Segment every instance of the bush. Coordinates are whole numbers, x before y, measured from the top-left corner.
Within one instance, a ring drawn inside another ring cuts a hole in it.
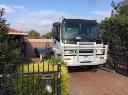
[[[18,95],[26,95],[26,93],[30,95],[32,95],[33,91],[34,88],[34,95],[38,95],[37,91],[38,92],[39,90],[39,95],[43,95],[41,94],[42,92],[42,88],[43,90],[42,85],[43,83],[42,78],[42,74],[38,75],[34,75],[34,77],[32,73],[33,71],[36,72],[43,72],[43,62],[39,62],[41,63],[36,63],[24,64],[23,66],[19,66],[19,73],[28,73],[28,72],[32,75],[28,76],[27,75],[23,77],[24,76],[19,77],[18,80]],[[68,95],[69,91],[69,76],[67,68],[63,63],[61,66],[61,91],[62,91],[61,94],[64,95]],[[49,66],[49,70],[52,71],[53,69],[54,68],[54,71],[57,71],[57,65],[56,65],[58,61],[59,60],[51,59],[49,60],[45,60],[44,63],[44,71],[47,71],[48,69],[48,63],[50,63]],[[34,65],[34,70],[33,68]],[[39,66],[39,71],[38,69]],[[34,85],[33,83],[34,80]],[[29,72],[28,70],[29,68]],[[53,66],[54,64],[54,67]]]
[[[9,29],[9,25],[10,24],[6,23],[6,19],[4,17],[4,8],[2,8],[2,10],[0,12],[0,76],[1,74],[0,79],[0,95],[14,95],[13,92],[13,88],[12,83],[13,85],[12,81],[14,81],[9,77],[11,76],[7,76],[7,74],[11,74],[15,73],[16,69],[16,65],[21,63],[22,61],[21,62],[22,57],[20,55],[20,51],[18,47],[21,44],[19,44],[20,42],[16,37],[12,35],[8,35],[7,32],[8,34],[10,27]]]
[[[125,49],[125,53],[128,49],[128,44],[127,46],[128,42],[128,10],[127,12],[128,8],[128,0],[122,0],[122,1],[117,3],[113,2],[112,3],[112,15],[108,18],[104,19],[101,23],[102,27],[104,31],[102,39],[103,39],[103,42],[109,45],[109,49],[110,51],[114,51],[116,50],[118,51],[122,49],[123,52]]]
[[[128,40],[128,17],[124,16],[113,16],[113,17],[106,19],[103,21],[102,22],[102,26],[105,31],[104,32],[103,37],[103,41],[109,45],[110,49],[114,49],[113,50],[117,48],[127,48]]]

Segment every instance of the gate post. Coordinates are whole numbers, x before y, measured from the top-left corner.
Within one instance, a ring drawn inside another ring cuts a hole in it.
[[[61,95],[61,65],[59,61],[57,68],[58,66],[57,71],[58,73],[57,76],[58,74],[57,79],[57,95]]]

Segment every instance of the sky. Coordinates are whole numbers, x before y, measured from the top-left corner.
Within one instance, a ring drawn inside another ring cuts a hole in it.
[[[10,27],[16,29],[20,31],[24,31],[24,32],[28,31],[32,29],[35,30],[41,34],[45,34],[46,32],[50,32],[52,29],[52,23],[53,23],[60,20],[58,19],[62,17],[62,16],[66,18],[89,19],[94,19],[98,21],[99,22],[105,18],[110,16],[111,14],[111,9],[112,11],[111,4],[112,0],[0,0],[0,8],[5,8],[5,16],[4,16],[7,20],[8,23],[10,23]],[[118,2],[122,0],[113,0],[114,2]]]

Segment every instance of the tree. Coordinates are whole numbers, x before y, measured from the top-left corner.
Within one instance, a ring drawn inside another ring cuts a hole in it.
[[[9,30],[9,24],[6,24],[6,22],[5,18],[3,18],[4,13],[4,9],[3,8],[1,12],[0,10],[0,73],[6,73],[4,72],[9,73],[10,73],[14,72],[16,68],[16,64],[18,64],[20,58],[18,49],[16,49],[16,47],[18,44],[18,42],[13,38],[15,37],[7,35],[7,33]]]
[[[30,30],[29,32],[28,30],[28,35],[33,38],[38,38],[40,36],[40,32],[39,34],[38,32],[34,30]]]
[[[14,94],[15,92],[15,88],[13,84],[14,82],[13,77],[12,79],[11,74],[15,73],[17,68],[17,63],[18,65],[21,61],[21,58],[19,54],[19,50],[16,48],[18,44],[17,40],[14,37],[7,34],[9,30],[9,24],[6,23],[6,19],[4,18],[3,17],[4,13],[4,9],[3,8],[0,12],[0,75],[3,75],[0,78],[0,94],[2,94],[2,95],[6,93],[6,95],[16,95]],[[7,75],[10,74],[9,76]]]
[[[128,0],[123,0],[125,1],[122,1],[118,3],[116,3],[112,2],[112,6],[113,10],[112,11],[112,16],[111,14],[110,18],[107,18],[101,22],[102,27],[104,31],[102,38],[104,43],[108,44],[109,45],[109,49],[110,51],[114,51],[116,50],[121,54],[122,52],[118,50],[124,49],[123,50],[123,52],[127,53],[128,48],[128,10],[127,12],[128,8]],[[126,55],[127,56],[128,54],[126,54]]]
[[[47,39],[53,38],[52,37],[52,32],[47,32],[45,36]]]
[[[103,37],[103,41],[108,44],[109,44],[110,48],[114,48],[124,46],[122,47],[127,47],[128,39],[128,17],[124,16],[113,16],[109,18],[107,18],[103,21],[102,22],[102,26],[105,31],[104,30]]]
[[[112,15],[123,15],[128,16],[128,0],[123,0],[123,1],[118,3],[112,2],[112,8],[113,6]]]

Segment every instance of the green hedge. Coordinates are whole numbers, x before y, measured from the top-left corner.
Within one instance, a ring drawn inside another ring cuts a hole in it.
[[[18,95],[28,95],[26,94],[32,95],[33,91],[33,86],[34,88],[34,95],[38,95],[37,90],[38,91],[39,91],[40,94],[39,95],[41,95],[42,91],[41,92],[42,88],[42,75],[30,75],[28,79],[28,76],[26,76],[22,77],[22,76],[18,78]],[[68,73],[67,67],[63,64],[61,66],[62,73],[61,71],[61,87],[62,95],[68,95],[69,91],[69,81],[70,77]],[[21,65],[18,70],[19,70],[19,73],[28,73],[28,67],[29,69],[29,73],[33,72],[33,65],[34,67],[34,72],[38,72],[38,63],[32,63],[28,64],[24,64],[23,67]],[[50,60],[45,60],[44,63],[44,68],[45,66],[44,70],[47,71],[48,67],[48,63],[50,63],[49,65],[49,69],[50,71],[53,70],[53,62],[55,66],[54,67],[55,72],[57,69],[57,65],[56,65],[58,62],[58,60],[52,59]],[[43,68],[43,64],[41,61],[39,64],[39,71],[42,72]],[[34,85],[33,83],[34,80]]]
[[[103,20],[101,24],[104,30],[103,37],[103,41],[107,44],[109,44],[110,49],[120,48],[123,47],[123,48],[127,47],[128,41],[127,42],[128,38],[127,40],[128,36],[128,17],[126,16],[112,16],[114,17],[106,18],[104,21]]]

